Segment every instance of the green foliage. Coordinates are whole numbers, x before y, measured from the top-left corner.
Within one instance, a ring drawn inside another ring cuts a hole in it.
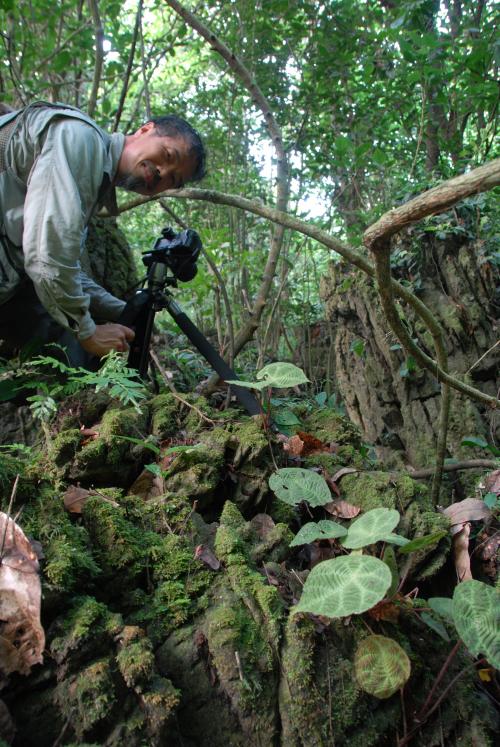
[[[379,635],[369,635],[359,644],[355,656],[355,672],[357,681],[363,690],[380,699],[388,698],[404,686],[410,675],[411,667],[410,661],[406,653],[397,642],[390,638]]]
[[[436,545],[444,537],[449,533],[445,530],[441,530],[422,537],[418,537],[413,540],[407,542],[400,550],[401,553],[406,554]]]
[[[282,468],[272,474],[269,480],[269,486],[277,496],[281,500],[290,505],[296,505],[304,501],[312,506],[321,506],[331,501],[331,495],[327,484],[323,477],[312,471],[301,468]]]
[[[474,580],[467,580],[458,584],[454,592],[452,606],[453,618],[458,634],[473,655],[484,655],[492,666],[500,669],[500,637],[499,633],[500,613],[500,591],[482,582]]]
[[[488,443],[484,438],[477,436],[468,436],[462,440],[461,445],[463,447],[467,447],[485,449],[489,451],[496,457],[500,457],[500,449]]]
[[[17,384],[15,389],[36,389],[38,393],[27,398],[34,416],[44,422],[48,422],[58,410],[57,400],[89,387],[93,388],[96,393],[104,391],[124,405],[131,405],[140,413],[140,402],[146,398],[147,394],[143,381],[138,380],[138,371],[128,368],[124,358],[113,350],[103,358],[104,362],[98,372],[91,372],[81,368],[74,368],[51,356],[38,356],[26,362],[16,371],[12,373]]]
[[[341,525],[335,522],[327,520],[323,520],[316,523],[312,522],[305,524],[296,535],[290,544],[292,546],[296,546],[309,543],[318,540],[343,537],[347,534],[347,529]]]
[[[383,599],[392,582],[391,571],[383,561],[369,555],[349,555],[321,562],[312,569],[305,582],[300,600],[292,613],[305,612],[335,618],[365,612]]]
[[[267,365],[256,373],[256,377],[258,381],[254,382],[235,380],[226,380],[226,383],[254,389],[261,391],[267,388],[287,388],[297,386],[308,382],[309,381],[302,370],[293,364],[284,362],[278,362]]]
[[[383,540],[390,541],[392,530],[396,527],[400,520],[400,516],[398,511],[394,509],[382,508],[377,508],[369,511],[358,518],[350,526],[347,536],[342,542],[343,546],[349,549],[358,549],[375,543]]]

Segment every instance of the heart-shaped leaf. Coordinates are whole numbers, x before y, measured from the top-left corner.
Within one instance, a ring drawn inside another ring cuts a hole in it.
[[[377,508],[369,511],[354,521],[349,528],[347,537],[343,540],[342,544],[347,548],[352,549],[358,549],[385,539],[391,535],[392,531],[400,521],[400,516],[398,511],[394,509],[382,508]]]
[[[380,635],[370,635],[360,643],[355,655],[355,672],[357,681],[363,690],[380,699],[388,698],[404,686],[410,675],[411,667],[410,661],[406,653],[395,640]]]
[[[291,505],[296,505],[304,500],[312,506],[322,506],[331,501],[331,495],[327,484],[323,477],[316,473],[306,469],[300,468],[283,468],[278,470],[269,478],[269,485],[278,498]]]
[[[265,386],[280,388],[287,388],[310,382],[301,369],[293,364],[284,362],[276,362],[267,365],[260,370],[257,374],[257,379],[265,382]]]
[[[383,598],[392,581],[391,571],[383,561],[369,555],[348,555],[319,563],[310,572],[304,585],[301,598],[293,612],[307,612],[332,618],[348,616],[355,613],[359,614],[371,608]]]
[[[347,529],[341,525],[335,522],[326,520],[322,520],[317,523],[311,522],[304,525],[299,531],[290,544],[290,546],[295,546],[310,543],[316,540],[342,537],[347,534]]]
[[[453,618],[458,634],[473,655],[483,654],[492,666],[500,669],[500,593],[497,589],[482,582],[474,580],[467,580],[457,585],[453,597]]]

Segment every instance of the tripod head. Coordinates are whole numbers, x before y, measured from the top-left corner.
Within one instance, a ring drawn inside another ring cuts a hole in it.
[[[146,267],[150,268],[156,263],[165,264],[171,271],[175,279],[183,282],[187,282],[193,279],[197,272],[196,263],[202,247],[202,242],[197,232],[191,229],[186,229],[177,233],[170,227],[165,227],[162,231],[162,237],[158,238],[152,250],[143,254],[142,259]]]

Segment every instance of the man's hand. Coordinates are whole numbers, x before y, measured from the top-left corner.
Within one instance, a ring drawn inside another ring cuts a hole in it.
[[[120,324],[115,324],[109,323],[96,326],[95,333],[90,337],[80,341],[81,345],[86,352],[97,357],[102,357],[112,350],[120,352],[126,352],[129,348],[129,343],[134,339],[135,335],[133,330]]]

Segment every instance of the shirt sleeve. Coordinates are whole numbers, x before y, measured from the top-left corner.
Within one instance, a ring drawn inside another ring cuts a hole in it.
[[[90,296],[89,310],[93,317],[102,320],[114,322],[117,321],[126,305],[126,302],[115,297],[98,284],[82,271],[80,274],[80,279],[83,291]]]
[[[83,288],[79,258],[84,228],[93,211],[102,179],[105,154],[104,146],[98,134],[91,126],[77,120],[65,119],[50,124],[43,145],[30,174],[24,208],[23,250],[26,272],[33,282],[38,296],[46,309],[59,324],[74,331],[81,340],[94,334],[96,326],[89,312],[90,296]]]

